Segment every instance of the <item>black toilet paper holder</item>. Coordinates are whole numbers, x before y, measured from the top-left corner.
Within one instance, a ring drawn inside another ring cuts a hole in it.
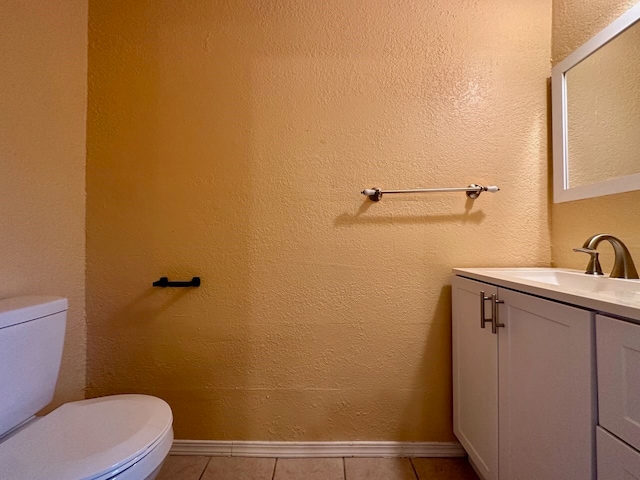
[[[156,281],[151,284],[155,287],[199,287],[201,284],[200,277],[195,276],[189,281],[169,281],[168,277],[162,277]]]

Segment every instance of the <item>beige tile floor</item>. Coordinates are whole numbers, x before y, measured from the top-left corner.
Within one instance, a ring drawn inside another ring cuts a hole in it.
[[[314,458],[288,459],[233,457],[175,456],[169,456],[156,480],[364,480],[479,480],[466,459],[430,458]]]

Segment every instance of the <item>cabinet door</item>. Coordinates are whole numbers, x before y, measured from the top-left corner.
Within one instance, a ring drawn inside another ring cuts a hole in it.
[[[593,479],[595,474],[595,375],[592,354],[594,316],[592,312],[500,288],[499,297],[504,303],[499,306],[499,319],[505,326],[499,329],[499,424],[500,478],[507,480],[541,480]]]
[[[640,325],[611,318],[606,316],[598,315],[596,321],[598,388],[599,410],[599,424],[635,448],[640,450]]]
[[[618,439],[605,430],[597,426],[597,471],[599,480],[640,480],[640,453]]]
[[[497,480],[498,454],[498,434],[497,335],[491,334],[491,326],[488,322],[485,328],[481,328],[481,290],[489,297],[498,292],[496,287],[455,276],[452,282],[452,348],[454,412],[454,432],[475,466],[485,480]],[[486,301],[486,317],[491,318],[491,301]]]

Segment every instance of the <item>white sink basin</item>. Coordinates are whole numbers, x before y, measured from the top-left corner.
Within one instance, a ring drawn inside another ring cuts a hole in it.
[[[581,306],[597,311],[607,312],[640,321],[640,280],[614,279],[604,276],[587,275],[582,271],[557,268],[464,268],[454,270],[455,274],[523,292],[546,297],[570,304]]]
[[[590,292],[635,292],[640,293],[640,280],[613,279],[606,276],[587,275],[582,272],[560,269],[500,269],[499,272],[519,279],[537,282],[563,287],[569,289]]]

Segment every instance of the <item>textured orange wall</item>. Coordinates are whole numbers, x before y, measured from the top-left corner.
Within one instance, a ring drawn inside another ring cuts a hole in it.
[[[625,242],[637,264],[640,265],[640,224],[637,220],[640,216],[640,191],[626,193],[552,205],[552,217],[551,233],[553,262],[556,266],[582,269],[586,267],[587,261],[584,254],[573,253],[572,248],[581,246],[588,237],[596,233],[610,233],[620,238]],[[601,30],[638,1],[636,0],[553,0],[553,34],[552,47],[554,64],[563,60],[566,56]],[[599,249],[604,253],[601,257],[603,269],[608,273],[613,265],[613,250],[606,241]]]
[[[177,438],[206,439],[451,441],[450,322],[450,268],[457,266],[549,265],[550,259],[547,210],[548,114],[546,80],[550,73],[551,1],[494,0],[478,2],[410,1],[241,2],[170,1],[138,2],[90,1],[88,160],[88,394],[145,392],[166,398],[174,409]],[[374,205],[358,193],[365,187],[459,186],[473,182],[501,185],[502,192],[471,202],[462,194],[388,197]],[[152,289],[150,283],[162,275],[183,279],[199,273],[204,283],[197,291]]]
[[[70,306],[64,355],[54,404],[84,397],[86,356],[85,289],[85,156],[87,71],[87,4],[85,0],[52,1],[30,0],[4,0],[0,7],[0,165],[0,297],[34,294],[49,294],[69,297]]]

